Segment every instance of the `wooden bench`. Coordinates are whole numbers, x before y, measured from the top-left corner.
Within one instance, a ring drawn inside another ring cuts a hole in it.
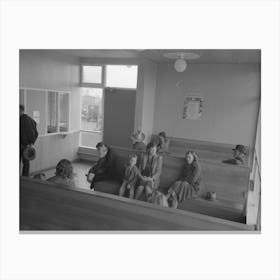
[[[216,231],[253,231],[253,227],[237,223],[190,212],[174,209],[166,208],[144,202],[132,200],[107,194],[78,189],[70,189],[63,186],[48,182],[22,177],[20,179],[20,231],[40,230],[61,231],[69,230],[74,231],[78,230],[89,231],[144,231]]]
[[[240,166],[228,165],[205,160],[199,160],[202,167],[203,177],[201,197],[190,203],[186,201],[179,205],[179,209],[186,209],[190,211],[196,212],[237,221],[241,222],[245,221],[243,210],[246,202],[247,195],[250,169],[248,167]],[[182,157],[177,157],[170,155],[163,155],[163,168],[161,176],[161,180],[159,189],[165,194],[167,190],[178,178],[179,180],[184,160]],[[130,154],[136,151],[130,149],[117,147],[112,147],[112,148],[117,158],[116,175],[117,173],[116,181],[104,182],[96,183],[96,187],[95,190],[113,194],[118,194],[120,185],[123,167],[127,161],[129,154]],[[217,201],[210,202],[205,200],[206,193],[212,191],[217,193]],[[84,159],[82,154],[80,154],[80,159]],[[87,153],[86,157],[88,160],[89,156]],[[138,152],[139,156],[143,153]]]
[[[197,140],[183,139],[184,138],[167,137],[170,141],[169,146],[169,151],[168,149],[169,154],[179,157],[184,157],[187,150],[191,150],[195,151],[200,159],[217,162],[221,162],[228,159],[232,158],[232,149],[236,146],[234,145],[217,143],[206,141]],[[251,166],[252,159],[251,156],[252,154],[250,149],[247,145],[246,149],[248,152],[244,165],[247,166]],[[152,139],[154,136],[152,134]]]

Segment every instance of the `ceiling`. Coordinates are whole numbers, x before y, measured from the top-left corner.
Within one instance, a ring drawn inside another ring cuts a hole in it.
[[[173,61],[163,56],[163,53],[178,52],[190,52],[195,53],[200,55],[200,58],[194,60],[190,60],[189,63],[203,63],[207,64],[216,63],[260,63],[261,55],[261,51],[257,49],[148,49],[144,50],[138,49],[85,49],[75,50],[70,49],[66,50],[48,50],[54,52],[81,57],[98,58],[144,58],[148,59],[157,63],[169,63]]]

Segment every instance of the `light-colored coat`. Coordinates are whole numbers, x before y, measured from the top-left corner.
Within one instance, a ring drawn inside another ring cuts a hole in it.
[[[157,188],[159,184],[160,180],[160,177],[162,169],[162,156],[161,156],[157,154],[153,157],[152,162],[152,172],[151,176],[154,182],[154,187]],[[142,158],[141,159],[140,166],[139,171],[140,169],[140,179],[142,176],[142,170],[143,172],[145,168],[148,160],[148,154],[144,154]]]

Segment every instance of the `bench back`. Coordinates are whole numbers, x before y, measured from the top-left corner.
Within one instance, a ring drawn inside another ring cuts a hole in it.
[[[187,150],[191,150],[195,151],[198,155],[200,159],[211,160],[217,162],[221,162],[227,159],[232,158],[232,150],[236,145],[217,143],[207,141],[195,140],[179,138],[171,137],[167,137],[170,141],[169,146],[169,151],[172,155],[184,157]],[[249,154],[246,156],[244,166],[250,166],[252,160],[251,155],[250,147],[245,147]],[[152,139],[154,136],[152,134]]]
[[[204,160],[199,160],[202,168],[202,189],[201,196],[204,197],[206,193],[211,191],[216,192],[218,200],[219,199],[227,201],[232,205],[243,207],[246,200],[246,196],[248,191],[248,187],[250,170],[247,166],[238,166]],[[184,165],[184,158],[171,155],[163,155],[163,167],[160,182],[160,188],[166,189],[170,187],[176,180],[180,179],[183,163]],[[117,166],[117,177],[121,179],[124,164],[128,161],[128,155],[136,151],[134,150],[116,147],[112,147],[117,159],[116,158]],[[138,152],[139,159],[144,152]]]
[[[107,194],[80,189],[70,189],[64,186],[58,185],[48,182],[21,177],[20,182],[20,230],[104,230],[108,231],[123,230],[154,230],[158,231],[169,230],[218,230],[222,231],[229,230],[253,230],[253,227],[242,224],[195,213],[164,207]]]

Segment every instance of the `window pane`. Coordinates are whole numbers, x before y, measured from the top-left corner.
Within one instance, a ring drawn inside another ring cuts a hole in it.
[[[92,131],[97,131],[101,132],[103,129],[103,100],[102,102],[103,94],[103,90],[99,88],[82,88],[81,99],[81,130]]]
[[[107,65],[106,68],[106,86],[109,87],[130,88],[136,89],[137,85],[137,80],[138,66],[134,65]]]
[[[48,129],[48,133],[52,133],[57,132],[57,107],[58,109],[57,102],[57,92],[48,92],[48,124],[47,122]]]
[[[67,93],[61,93],[59,94],[60,104],[60,115],[59,130],[60,132],[64,132],[68,131],[69,125],[69,94]]]
[[[81,132],[80,139],[80,146],[84,146],[94,148],[96,148],[96,145],[97,143],[102,141],[103,137],[101,132]]]
[[[102,81],[102,66],[82,66],[82,78],[83,78],[82,82],[85,83],[96,83],[100,84]]]

